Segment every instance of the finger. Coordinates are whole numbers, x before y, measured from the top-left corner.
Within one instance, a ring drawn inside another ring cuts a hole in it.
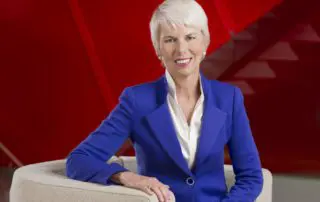
[[[164,202],[164,198],[165,198],[162,193],[159,187],[151,187],[151,190],[157,195],[158,199],[160,202]]]
[[[162,193],[162,194],[164,197],[165,201],[169,201],[170,199],[170,194],[168,188],[165,186],[159,188]]]
[[[169,190],[169,197],[170,201],[173,200],[174,196],[174,193],[173,192]]]
[[[153,195],[154,193],[149,186],[144,186],[140,189],[149,195]]]

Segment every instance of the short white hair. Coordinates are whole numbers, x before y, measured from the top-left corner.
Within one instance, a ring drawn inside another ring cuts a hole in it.
[[[206,41],[206,45],[208,46],[210,42],[210,35],[208,27],[208,20],[205,12],[201,6],[194,0],[166,0],[161,4],[160,4],[153,14],[151,19],[150,24],[151,39],[156,52],[158,55],[159,47],[159,27],[161,23],[166,23],[174,27],[177,25],[193,26],[201,29]]]

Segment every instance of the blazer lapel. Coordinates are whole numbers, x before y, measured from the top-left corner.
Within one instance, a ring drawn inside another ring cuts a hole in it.
[[[227,116],[227,114],[219,109],[215,105],[215,100],[214,100],[210,82],[201,74],[202,87],[205,95],[205,99],[203,115],[202,119],[201,132],[199,139],[198,146],[195,163],[195,167],[199,167],[203,161],[207,158],[221,130],[225,123]]]
[[[164,76],[161,81],[163,81],[159,85],[157,91],[158,101],[159,107],[151,113],[146,116],[146,119],[150,126],[153,133],[152,133],[158,141],[162,147],[172,159],[176,164],[179,167],[187,174],[191,175],[191,171],[188,167],[187,163],[183,156],[181,149],[180,144],[177,137],[172,120],[169,109],[166,99],[167,95],[167,86],[166,81]]]

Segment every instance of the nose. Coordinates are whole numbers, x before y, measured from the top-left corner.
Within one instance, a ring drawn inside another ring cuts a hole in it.
[[[179,40],[177,43],[177,52],[180,54],[185,53],[188,49],[188,43],[184,40]]]

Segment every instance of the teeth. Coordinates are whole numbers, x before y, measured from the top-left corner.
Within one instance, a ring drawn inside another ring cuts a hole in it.
[[[182,60],[176,60],[176,63],[180,64],[184,64],[189,62],[191,60],[189,59],[186,59]]]

